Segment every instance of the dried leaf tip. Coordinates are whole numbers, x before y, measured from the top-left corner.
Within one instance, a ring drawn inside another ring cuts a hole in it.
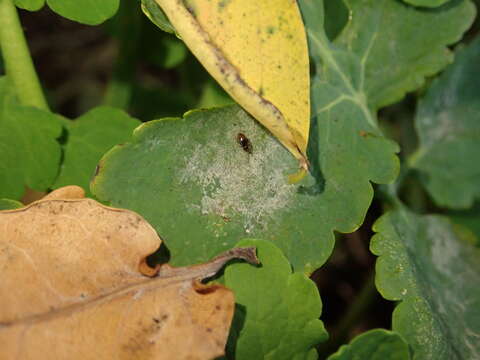
[[[242,259],[249,263],[253,265],[257,265],[261,264],[256,254],[256,247],[247,247],[245,248],[235,248],[231,250],[232,254],[232,258]]]
[[[242,248],[234,248],[226,251],[211,260],[211,263],[216,263],[220,262],[224,264],[233,259],[241,259],[253,265],[259,265],[260,262],[256,255],[256,247],[248,247]]]
[[[235,248],[228,250],[214,258],[208,263],[203,266],[208,266],[210,271],[209,276],[213,276],[215,274],[229,261],[233,259],[241,259],[253,265],[257,265],[261,263],[260,262],[256,255],[256,247],[247,247],[243,248]],[[207,275],[202,278],[208,277]]]
[[[160,277],[168,277],[181,276],[187,277],[190,279],[202,280],[216,275],[220,269],[224,267],[227,262],[234,259],[242,259],[253,265],[258,265],[260,263],[256,255],[256,247],[247,247],[245,248],[236,248],[228,250],[217,256],[208,262],[206,263],[190,266],[178,268],[165,264],[154,270],[153,274],[149,273],[146,275],[151,276],[157,275]]]

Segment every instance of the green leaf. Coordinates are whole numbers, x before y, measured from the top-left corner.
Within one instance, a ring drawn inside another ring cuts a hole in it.
[[[189,109],[195,100],[190,92],[175,92],[171,88],[160,86],[154,87],[148,86],[150,85],[135,84],[132,94],[131,104],[134,112],[137,117],[144,120],[169,116],[179,116]]]
[[[107,107],[98,107],[81,116],[74,121],[69,123],[67,128],[68,132],[68,140],[64,149],[64,158],[60,174],[53,187],[57,188],[68,185],[78,185],[85,189],[89,196],[89,182],[94,173],[96,166],[102,155],[115,145],[126,141],[130,139],[131,133],[141,122],[118,109]]]
[[[161,68],[170,69],[175,67],[182,63],[186,58],[188,54],[188,51],[183,42],[178,39],[173,37],[169,35],[159,37],[153,49],[150,49],[148,60]]]
[[[335,43],[356,55],[356,66],[344,69],[353,71],[356,76],[353,85],[367,97],[369,106],[377,109],[400,100],[407,92],[415,90],[424,84],[425,77],[434,75],[452,61],[452,55],[447,46],[458,41],[473,22],[475,15],[475,8],[471,2],[466,0],[455,0],[443,7],[431,10],[413,8],[396,0],[344,0],[352,13],[350,22]]]
[[[141,0],[141,4],[142,10],[149,20],[162,30],[169,33],[176,34],[175,30],[171,24],[163,11],[160,7],[155,0]]]
[[[444,4],[451,0],[402,0],[405,1],[405,2],[415,6],[428,7],[437,7]]]
[[[361,334],[353,339],[350,344],[341,346],[337,352],[328,357],[328,360],[359,360],[363,359],[374,360],[408,360],[410,357],[408,345],[399,334],[389,331],[381,329],[374,329]]]
[[[44,6],[45,2],[45,0],[14,0],[14,4],[18,7],[27,10],[32,11],[36,11],[40,9]]]
[[[310,157],[317,177],[309,176],[300,184],[288,185],[288,176],[297,170],[297,162],[264,128],[237,106],[231,106],[210,110],[189,112],[183,119],[166,119],[149,122],[136,129],[131,143],[111,149],[100,162],[100,170],[92,183],[92,191],[99,199],[110,202],[114,206],[135,210],[149,221],[165,241],[175,265],[201,262],[232,246],[240,239],[249,236],[268,239],[282,249],[296,270],[309,272],[319,267],[330,255],[334,241],[332,230],[351,231],[360,225],[371,200],[372,190],[366,177],[374,168],[377,179],[383,180],[395,177],[397,162],[393,155],[396,145],[376,136],[361,136],[358,129],[338,119],[343,125],[331,132],[331,148],[325,146],[318,155]],[[245,134],[252,146],[252,153],[247,153],[237,141],[238,133]]]
[[[475,204],[471,209],[459,211],[449,211],[447,214],[454,224],[461,226],[461,228],[456,230],[463,233],[465,237],[470,238],[472,243],[477,244],[475,245],[480,246],[480,204]]]
[[[84,24],[93,25],[99,24],[112,17],[117,12],[119,5],[119,0],[46,0],[50,8],[61,16]]]
[[[325,31],[329,39],[329,40],[333,41],[341,32],[347,23],[349,16],[349,10],[346,6],[343,0],[328,0],[324,2],[325,18],[324,16],[325,24]]]
[[[59,117],[51,113],[36,108],[20,106],[13,95],[13,90],[9,85],[6,78],[2,77],[0,81],[0,192],[0,198],[20,199],[26,186],[39,191],[45,191],[51,186],[57,174],[60,161],[61,149],[56,139],[60,136],[62,129]]]
[[[197,105],[198,108],[202,108],[217,107],[219,106],[233,104],[234,100],[214,81],[210,80],[205,83],[202,93]]]
[[[415,120],[420,142],[419,148],[411,159],[410,165],[420,171],[420,178],[431,195],[438,205],[454,208],[466,208],[471,206],[475,199],[480,199],[480,95],[478,91],[480,84],[480,78],[478,74],[478,65],[480,61],[480,37],[469,46],[458,52],[455,63],[448,68],[439,78],[434,81],[423,99],[419,104]]]
[[[24,206],[21,202],[15,200],[5,199],[0,199],[0,210],[11,210],[20,208]]]
[[[84,24],[93,25],[97,25],[114,16],[118,9],[119,5],[119,0],[46,0],[46,1],[49,7],[58,14],[64,17]],[[18,0],[14,0],[15,5],[20,8],[32,11],[38,10],[44,6],[45,0]]]
[[[280,250],[271,243],[263,240],[243,240],[236,246],[241,247],[255,246],[261,263],[260,267],[256,267],[243,263],[230,264],[225,271],[225,285],[234,290],[237,306],[245,309],[245,317],[235,349],[235,358],[239,360],[269,359],[282,360],[316,358],[316,353],[314,346],[320,342],[326,340],[327,335],[322,322],[319,318],[322,308],[321,300],[315,284],[305,275],[298,273],[293,274],[289,263]]]
[[[374,225],[374,230],[379,233],[372,238],[371,251],[378,256],[376,267],[376,287],[385,299],[402,302],[394,309],[392,324],[392,328],[403,336],[414,350],[414,359],[456,360],[480,358],[480,342],[477,337],[480,332],[480,288],[477,283],[480,276],[480,251],[470,244],[457,236],[452,225],[446,218],[438,216],[422,216],[414,214],[403,208],[383,215]]]
[[[153,168],[152,161],[141,159],[146,173],[161,173],[170,179],[162,184],[159,180],[139,181],[128,186],[137,189],[128,196],[115,190],[125,172],[122,157],[128,155],[119,151],[108,157],[110,163],[105,162],[105,171],[98,179],[97,195],[118,205],[132,208],[146,216],[166,238],[173,258],[183,264],[203,260],[224,248],[231,246],[233,241],[244,236],[271,238],[285,253],[297,270],[309,271],[321,265],[329,254],[333,245],[332,230],[351,232],[360,225],[371,200],[372,192],[370,181],[385,183],[393,180],[398,171],[397,146],[383,137],[377,127],[375,115],[370,110],[370,102],[367,95],[377,95],[364,89],[375,81],[365,64],[378,64],[379,60],[362,53],[363,57],[342,47],[341,41],[335,46],[329,43],[322,26],[323,3],[304,0],[301,4],[310,41],[310,50],[317,70],[312,82],[313,115],[309,153],[314,179],[310,178],[311,183],[295,190],[295,200],[283,211],[268,211],[268,220],[256,220],[256,226],[251,226],[252,212],[258,211],[268,198],[269,171],[260,172],[244,165],[233,153],[235,132],[244,130],[238,125],[242,120],[237,111],[219,110],[211,113],[203,112],[181,120],[182,127],[159,122],[138,136],[127,150],[149,148],[147,138],[161,139],[166,145],[157,147],[155,158],[166,157],[164,167]],[[370,43],[370,54],[382,55],[383,68],[397,65],[403,72],[412,71],[412,59],[421,55],[415,52],[404,57],[399,64],[395,57],[386,61],[387,41],[394,42],[403,49],[407,49],[408,41],[399,30],[388,39],[377,33],[386,26],[382,16],[397,11],[406,19],[420,19],[423,14],[432,25],[443,21],[456,25],[462,16],[462,29],[440,32],[452,41],[458,38],[470,19],[471,3],[463,1],[432,13],[411,8],[392,0],[370,3],[373,12],[363,14],[370,22],[363,23],[367,29],[373,28],[377,31],[366,31],[367,37],[361,37],[359,28],[352,22],[349,26],[349,35],[354,38],[356,28],[358,41],[350,45],[358,51]],[[186,166],[187,158],[194,158],[198,175],[191,192],[186,193],[178,176],[173,169]],[[233,173],[236,179],[255,178],[263,185],[244,186],[248,194],[238,195],[238,190],[231,189]],[[439,70],[443,65],[432,66],[428,56],[420,61],[429,65],[417,71],[425,75]],[[181,216],[172,221],[169,211],[157,209],[166,199]],[[181,134],[197,139],[177,151],[174,145]],[[198,239],[188,255],[184,245],[191,243],[193,235]],[[189,120],[205,124],[199,129],[185,125]],[[434,39],[428,51],[436,53],[438,40]],[[141,197],[156,200],[153,204],[140,204]],[[214,161],[214,154],[221,154],[221,161]],[[235,128],[222,122],[232,122],[237,124]],[[136,160],[136,172],[140,170],[140,161]],[[222,177],[230,178],[227,186]],[[386,102],[375,100],[376,106]],[[214,203],[209,199],[215,194]],[[218,165],[228,163],[227,167]],[[444,42],[440,48],[444,51]],[[222,199],[217,195],[222,192]]]

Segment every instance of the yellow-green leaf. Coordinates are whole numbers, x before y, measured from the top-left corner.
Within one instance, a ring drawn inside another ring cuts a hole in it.
[[[307,168],[306,151],[308,140],[310,114],[309,77],[309,66],[307,42],[301,15],[296,0],[155,0],[161,7],[180,36],[194,54],[211,74],[237,102],[274,134],[280,141],[300,162],[303,167]]]

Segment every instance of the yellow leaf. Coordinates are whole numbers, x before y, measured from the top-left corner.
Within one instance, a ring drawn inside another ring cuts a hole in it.
[[[289,184],[293,184],[297,183],[303,179],[307,174],[307,170],[304,168],[302,168],[297,172],[288,176],[288,182]]]
[[[299,160],[302,167],[307,168],[306,150],[308,141],[310,114],[309,77],[309,62],[306,36],[300,12],[296,1],[292,0],[156,0],[161,7],[180,36],[194,54],[210,73],[237,102],[273,133],[288,150]]]

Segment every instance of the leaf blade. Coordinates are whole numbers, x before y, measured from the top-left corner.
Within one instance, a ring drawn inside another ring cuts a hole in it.
[[[117,11],[119,7],[119,0],[104,0],[100,1],[92,0],[83,0],[79,1],[73,0],[46,0],[47,3],[52,10],[63,17],[88,25],[97,25],[112,17]]]
[[[474,339],[480,328],[480,323],[478,315],[478,304],[480,300],[480,291],[475,287],[467,287],[463,284],[475,282],[480,272],[477,249],[457,236],[450,222],[441,216],[417,216],[402,207],[383,216],[374,224],[374,231],[378,233],[372,238],[370,247],[372,252],[379,256],[376,265],[376,286],[383,297],[389,300],[402,300],[393,313],[393,330],[399,332],[414,349],[414,359],[453,359],[476,358],[480,352],[479,343]]]
[[[229,1],[214,3],[201,0],[190,0],[186,4],[173,0],[157,0],[172,24],[190,49],[210,73],[237,102],[273,133],[306,168],[306,149],[308,141],[309,123],[309,73],[307,45],[300,14],[296,2],[282,0],[271,3],[248,1],[239,2]]]
[[[238,247],[255,246],[262,265],[258,268],[241,266],[244,264],[232,264],[225,270],[225,284],[234,289],[236,296],[236,303],[247,308],[245,322],[241,330],[239,339],[236,345],[235,357],[241,359],[282,359],[305,358],[317,343],[325,340],[327,336],[323,323],[319,319],[322,307],[320,297],[315,284],[303,274],[291,272],[290,265],[279,249],[269,242],[251,239],[240,241]]]
[[[35,108],[22,106],[18,104],[12,90],[4,76],[0,81],[0,152],[2,159],[0,166],[2,177],[0,177],[0,197],[15,199],[20,199],[26,186],[39,191],[44,191],[53,183],[58,171],[61,153],[60,146],[56,139],[60,136],[62,130],[60,117],[52,113]]]
[[[14,0],[15,5],[20,8],[31,11],[36,11],[40,9],[44,6],[45,2],[45,0]]]
[[[385,0],[345,0],[346,3],[353,15],[348,24],[335,43],[358,55],[363,71],[359,86],[367,96],[369,105],[375,109],[394,103],[404,97],[405,93],[415,90],[425,83],[425,77],[431,76],[443,69],[452,61],[453,57],[447,46],[459,41],[462,35],[471,25],[476,13],[474,5],[469,1],[453,1],[447,5],[433,10],[420,10],[397,1]],[[424,30],[419,34],[417,24],[421,24]],[[426,29],[436,29],[431,32]]]
[[[344,345],[335,353],[329,356],[327,360],[352,360],[357,359],[384,360],[408,360],[410,357],[408,345],[399,334],[382,329],[373,329],[356,336],[348,345]]]
[[[22,359],[37,357],[39,353],[49,358],[61,358],[84,359],[86,354],[99,359],[143,357],[188,359],[194,354],[198,359],[209,359],[223,353],[233,309],[233,293],[222,286],[204,286],[194,281],[214,275],[229,259],[251,255],[252,249],[232,250],[205,264],[183,268],[164,267],[154,278],[143,276],[139,270],[146,257],[159,246],[160,239],[151,226],[138,215],[127,210],[108,208],[90,199],[60,199],[52,193],[52,198],[38,201],[20,209],[0,212],[0,225],[6,230],[0,239],[2,265],[6,264],[0,283],[2,294],[0,314],[0,355],[5,358],[15,357]],[[52,337],[52,333],[61,334],[63,342],[58,342],[58,336]]]
[[[360,225],[373,194],[370,183],[351,176],[352,168],[364,179],[365,174],[374,174],[375,181],[395,176],[397,162],[379,149],[396,149],[395,145],[378,137],[359,135],[360,128],[352,128],[352,140],[342,141],[331,148],[323,147],[320,156],[312,157],[312,169],[322,168],[314,176],[309,175],[299,184],[287,184],[287,175],[296,171],[297,163],[282,146],[238,106],[228,106],[222,108],[189,112],[183,119],[165,119],[147,122],[136,130],[130,143],[112,149],[100,160],[100,170],[91,185],[92,194],[116,206],[132,209],[143,215],[167,240],[174,265],[198,262],[232,246],[239,240],[248,236],[268,239],[281,248],[297,271],[310,272],[322,265],[330,254],[333,246],[333,229],[349,232]],[[237,141],[238,133],[243,133],[253,145],[252,154],[247,153]],[[344,130],[343,125],[332,133],[332,138],[340,138]],[[179,216],[172,217],[172,211]],[[191,250],[186,252],[186,244]],[[328,123],[322,125],[328,129]]]
[[[132,131],[142,123],[139,120],[132,118],[122,111],[118,109],[101,106],[93,109],[71,122],[67,123],[68,135],[67,142],[64,146],[64,157],[60,173],[53,186],[54,188],[58,188],[68,185],[76,185],[80,186],[89,193],[89,182],[94,173],[95,168],[102,155],[113,146],[124,142],[129,138]]]
[[[477,74],[477,65],[480,60],[480,43],[478,39],[465,48],[459,51],[456,60],[439,78],[435,80],[418,106],[415,121],[416,129],[420,139],[419,147],[410,160],[409,165],[420,172],[420,179],[438,205],[453,208],[469,208],[476,199],[480,199],[480,187],[477,180],[480,175],[480,166],[477,161],[480,153],[480,98],[477,94],[477,89],[480,84]]]

